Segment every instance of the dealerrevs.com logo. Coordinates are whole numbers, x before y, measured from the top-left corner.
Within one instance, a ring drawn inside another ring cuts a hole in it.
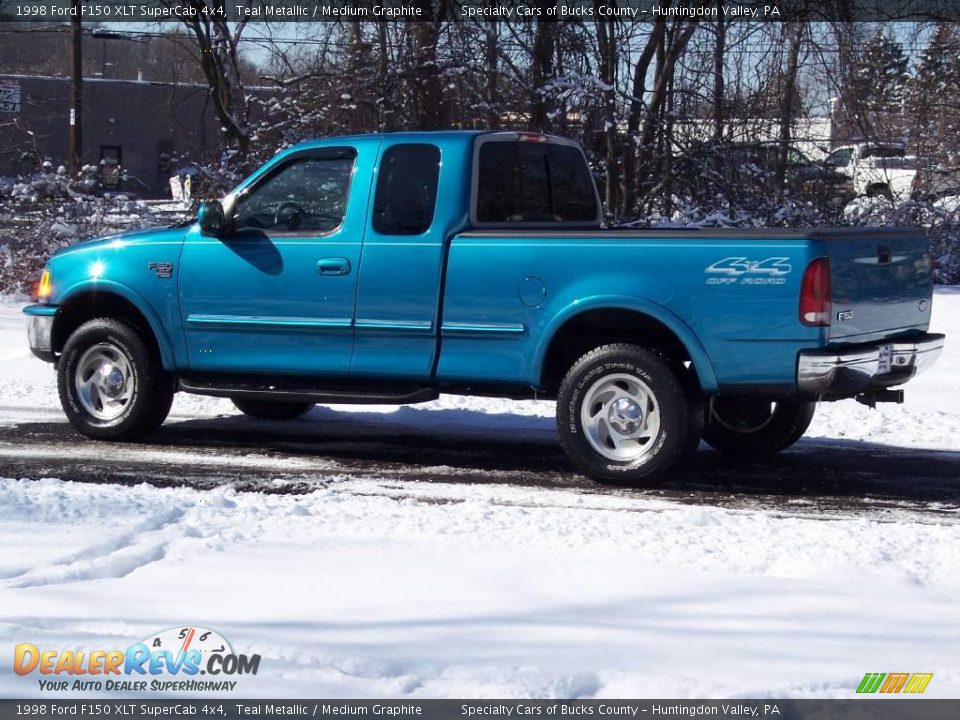
[[[216,631],[193,626],[168,629],[124,649],[64,650],[43,648],[33,643],[16,644],[14,655],[14,671],[20,676],[36,676],[41,691],[58,692],[86,691],[135,692],[234,691],[238,682],[229,678],[241,675],[257,675],[261,658],[259,654],[247,655],[234,653],[228,641]]]

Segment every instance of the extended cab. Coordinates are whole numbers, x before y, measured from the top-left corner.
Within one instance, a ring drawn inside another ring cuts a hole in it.
[[[147,435],[164,421],[176,391],[228,397],[249,416],[277,419],[298,417],[316,403],[410,403],[435,399],[439,392],[556,399],[559,439],[576,467],[600,480],[633,483],[660,479],[694,451],[700,439],[735,456],[775,453],[796,441],[809,425],[817,401],[856,397],[867,403],[901,398],[899,387],[937,356],[944,336],[929,334],[933,264],[922,232],[871,228],[798,231],[689,229],[644,231],[605,229],[596,189],[582,150],[568,139],[513,132],[444,132],[337,137],[301,144],[274,157],[222,200],[203,206],[196,222],[130,233],[68,247],[49,260],[35,304],[25,308],[33,353],[55,364],[63,410],[76,429],[93,438],[130,439]]]

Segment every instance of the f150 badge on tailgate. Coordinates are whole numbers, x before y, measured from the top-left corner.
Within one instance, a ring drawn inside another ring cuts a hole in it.
[[[784,276],[789,274],[793,269],[787,257],[774,257],[762,259],[749,259],[745,257],[727,257],[706,267],[704,271],[707,275],[706,284],[723,285],[741,284],[746,285],[780,285],[785,284],[786,280]]]

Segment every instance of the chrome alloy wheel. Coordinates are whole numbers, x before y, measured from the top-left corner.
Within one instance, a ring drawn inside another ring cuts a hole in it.
[[[661,417],[659,405],[653,393],[645,383],[633,375],[619,373],[605,376],[598,380],[587,390],[581,408],[581,423],[586,438],[593,449],[607,459],[622,462],[634,461],[650,451],[660,430]]]
[[[84,410],[99,421],[114,421],[126,410],[135,390],[135,383],[128,358],[119,348],[110,343],[98,343],[85,351],[77,364],[74,379],[78,399]]]

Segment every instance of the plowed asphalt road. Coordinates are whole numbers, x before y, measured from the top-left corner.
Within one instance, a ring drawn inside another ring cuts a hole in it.
[[[417,481],[514,485],[574,489],[589,493],[611,493],[732,507],[756,507],[794,513],[867,513],[874,517],[907,510],[944,521],[960,517],[960,452],[905,449],[845,440],[805,440],[771,460],[736,465],[703,445],[691,463],[671,480],[644,489],[603,486],[571,470],[546,418],[536,418],[530,431],[507,436],[488,427],[451,423],[449,428],[379,426],[360,415],[315,408],[305,420],[289,423],[265,422],[237,415],[169,421],[149,440],[137,444],[91,441],[77,434],[54,410],[28,414],[24,408],[0,408],[0,476],[33,478],[50,477],[83,482],[150,483],[159,486],[187,485],[202,488],[232,482],[238,489],[274,492],[306,492],[325,483],[359,477],[395,481],[402,495],[404,482]]]

